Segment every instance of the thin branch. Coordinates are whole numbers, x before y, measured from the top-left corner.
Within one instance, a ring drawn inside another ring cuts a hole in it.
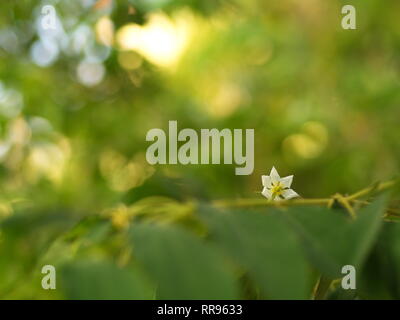
[[[393,180],[385,182],[376,184],[370,187],[365,188],[351,195],[346,197],[349,201],[370,195],[374,193],[382,192],[383,191],[389,189],[394,186],[400,181],[398,180]]]
[[[356,214],[348,199],[340,194],[336,194],[334,197],[348,212],[352,219],[355,219],[356,215]]]
[[[314,287],[313,298],[315,300],[321,300],[325,299],[330,287],[332,283],[332,280],[327,278],[323,276],[322,275],[319,279],[317,284],[315,288]]]
[[[300,206],[309,205],[326,206],[331,207],[336,199],[349,213],[353,217],[355,216],[355,212],[351,205],[351,203],[363,197],[381,192],[391,188],[397,184],[400,180],[392,180],[386,182],[375,184],[374,186],[368,187],[348,196],[337,194],[329,198],[310,198],[306,199],[300,198],[276,201],[259,198],[255,199],[243,199],[221,200],[216,200],[212,202],[212,205],[218,208],[229,208],[252,207],[277,207]]]
[[[245,199],[223,200],[217,200],[212,202],[213,206],[220,208],[241,207],[254,207],[258,206],[273,207],[297,206],[308,205],[328,205],[330,198],[324,199],[312,198],[314,199],[294,199],[277,201],[273,201],[265,199]]]

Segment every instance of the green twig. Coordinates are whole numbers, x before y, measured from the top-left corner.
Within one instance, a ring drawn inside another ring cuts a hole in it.
[[[355,193],[348,196],[344,196],[340,194],[336,194],[329,198],[309,198],[307,199],[299,198],[287,200],[273,201],[261,198],[253,199],[244,199],[222,200],[216,200],[212,202],[213,206],[220,208],[256,207],[281,207],[310,205],[325,206],[331,207],[336,199],[349,213],[354,219],[355,215],[355,212],[351,204],[366,196],[384,191],[391,188],[397,184],[399,180],[393,180],[387,182],[379,183],[373,186],[365,188]]]
[[[326,205],[330,202],[330,198],[324,199],[313,198],[315,199],[296,199],[277,201],[273,201],[265,199],[246,199],[224,200],[217,200],[213,202],[213,206],[221,208],[238,207],[252,207],[256,206],[277,207],[293,206],[312,205]]]
[[[313,295],[313,299],[316,300],[321,300],[325,299],[328,291],[332,283],[332,280],[327,278],[323,276],[321,276],[314,290]]]
[[[356,214],[348,199],[340,194],[336,194],[334,197],[348,212],[351,218],[355,220]]]
[[[378,193],[386,190],[391,188],[396,185],[399,181],[397,180],[393,180],[385,182],[376,184],[370,187],[365,188],[351,195],[346,197],[349,201],[357,199],[368,196],[374,193]]]

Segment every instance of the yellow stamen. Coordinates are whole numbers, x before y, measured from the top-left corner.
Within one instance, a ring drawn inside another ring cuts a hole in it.
[[[284,190],[284,189],[283,185],[279,182],[275,183],[277,184],[272,183],[272,186],[271,190],[273,197],[281,196]]]

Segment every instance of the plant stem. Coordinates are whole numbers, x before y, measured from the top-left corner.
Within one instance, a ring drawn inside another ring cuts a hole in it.
[[[397,184],[400,180],[393,180],[376,184],[374,186],[368,187],[348,196],[344,196],[340,194],[336,194],[330,198],[311,198],[307,199],[299,198],[287,200],[273,201],[261,198],[253,199],[244,199],[222,200],[216,200],[212,202],[213,206],[220,208],[261,207],[276,207],[299,206],[307,205],[328,206],[332,205],[332,201],[337,200],[349,213],[353,217],[355,217],[355,212],[351,205],[352,202],[359,201],[358,199],[362,197],[387,190]]]
[[[332,282],[332,280],[327,278],[323,276],[321,276],[317,284],[313,294],[313,299],[316,300],[321,300],[325,299],[327,293],[329,289]]]
[[[340,194],[337,194],[334,196],[341,205],[347,210],[349,214],[352,219],[355,219],[356,215],[356,214],[348,199]]]
[[[213,201],[213,205],[218,208],[241,207],[266,206],[267,207],[277,207],[309,205],[327,205],[331,199],[321,199],[315,198],[313,199],[297,199],[282,201],[272,201],[265,199],[246,199],[224,200],[219,200]]]
[[[390,188],[397,184],[400,181],[396,180],[392,180],[390,181],[384,182],[376,184],[370,187],[365,188],[351,195],[346,197],[349,201],[361,198],[362,197],[369,195],[376,192],[381,192]]]

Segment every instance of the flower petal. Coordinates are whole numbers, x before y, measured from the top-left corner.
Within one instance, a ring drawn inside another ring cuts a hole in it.
[[[293,175],[289,176],[288,176],[280,179],[280,181],[284,188],[290,188],[291,185],[293,180]]]
[[[274,168],[276,167],[272,167],[270,174],[270,176],[272,183],[275,183],[279,181],[280,179],[280,177],[276,169]]]
[[[290,199],[292,198],[299,197],[299,196],[295,191],[291,189],[287,189],[282,192],[282,196],[286,199]]]
[[[271,185],[271,180],[270,176],[264,175],[262,175],[262,185],[265,187],[270,187]]]
[[[262,192],[262,195],[268,199],[271,199],[272,197],[272,195],[271,191],[266,188],[264,188]]]

